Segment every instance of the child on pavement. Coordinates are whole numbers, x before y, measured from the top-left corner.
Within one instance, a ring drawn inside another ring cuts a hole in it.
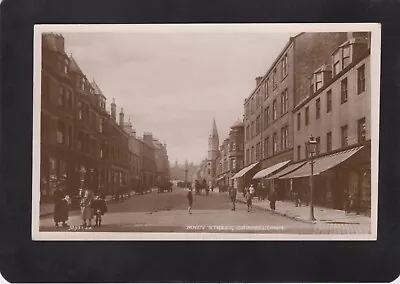
[[[101,226],[102,219],[102,215],[104,215],[106,211],[107,213],[107,208],[105,200],[101,194],[97,194],[94,199],[92,203],[92,207],[94,212],[95,218],[95,226]]]

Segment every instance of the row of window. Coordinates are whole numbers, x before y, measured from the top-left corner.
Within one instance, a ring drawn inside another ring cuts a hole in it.
[[[280,143],[278,143],[278,132],[274,132],[272,135],[272,146],[271,143],[271,139],[269,135],[264,139],[263,144],[259,141],[254,147],[253,145],[250,149],[246,149],[246,164],[249,164],[275,154],[280,151],[283,151],[289,148],[289,129],[287,125],[282,127],[280,133]],[[264,148],[262,153],[262,147]],[[280,144],[280,149],[279,147]]]
[[[367,119],[363,118],[357,121],[357,142],[360,143],[366,141],[366,120]],[[348,125],[345,125],[341,127],[341,148],[346,147],[349,145],[348,136]],[[326,152],[331,152],[332,150],[332,132],[328,132],[327,134],[326,132]],[[316,155],[319,155],[321,151],[321,139],[320,137],[316,137]],[[297,160],[301,160],[301,147],[299,144],[297,147]],[[307,144],[307,141],[304,146],[304,150],[305,156],[307,159],[309,155]]]
[[[58,87],[58,94],[56,103],[58,107],[63,108],[67,110],[73,110],[73,91],[69,87],[60,84]],[[50,78],[48,76],[44,75],[42,79],[42,96],[43,100],[48,102],[50,101],[51,91],[52,91]],[[106,108],[106,99],[102,96],[96,97],[96,104],[105,111]],[[79,81],[80,86],[85,86],[84,81]],[[89,87],[89,92],[94,95],[93,89]],[[85,89],[82,90],[85,91]]]
[[[239,162],[241,161],[237,161],[236,158],[232,158],[230,159],[225,159],[224,161],[220,161],[219,166],[219,172],[222,173],[226,171],[239,169],[243,167],[242,163]],[[229,164],[228,166],[228,162],[229,160]]]
[[[99,149],[98,142],[96,139],[90,137],[90,136],[87,132],[79,131],[78,135],[77,146],[77,150],[91,155],[96,158],[104,159],[108,159],[108,147],[105,146]],[[63,145],[72,148],[73,146],[73,136],[72,125],[63,121],[60,118],[57,122],[56,133],[56,144]],[[50,120],[48,116],[43,114],[42,116],[41,135],[41,141],[45,142],[49,142],[51,133]],[[111,146],[111,154],[110,158],[113,160],[119,160],[123,157],[119,150],[115,148],[115,152]]]
[[[97,114],[94,111],[90,110],[89,104],[78,101],[77,108],[77,115],[79,120],[88,123],[91,127],[99,132],[104,134],[106,131],[106,126],[104,118],[101,117]]]
[[[262,131],[261,120],[261,115],[258,115],[255,121],[252,121],[246,128],[246,141],[250,140],[256,136]],[[288,90],[286,89],[281,93],[280,100],[280,115],[282,116],[287,113],[289,109]],[[270,106],[267,106],[264,111],[263,116],[264,122],[263,120],[264,130],[271,124],[271,115]],[[272,105],[272,121],[278,120],[278,103],[276,98]]]
[[[262,82],[260,87],[245,106],[245,111],[246,119],[250,114],[253,114],[255,110],[261,106],[262,102],[262,96],[265,100],[268,97],[271,91],[271,85],[270,83],[271,79],[268,78]],[[280,79],[283,80],[288,74],[288,57],[286,53],[282,58],[279,64],[280,74]],[[277,71],[277,67],[275,67],[272,72],[272,87],[273,91],[277,88],[278,84]]]
[[[358,94],[360,94],[364,92],[366,88],[365,83],[365,65],[363,65],[357,69],[357,74],[358,82],[357,86]],[[346,76],[341,82],[341,104],[347,103],[348,99],[348,80]],[[332,91],[331,89],[326,92],[326,113],[330,113],[332,110]],[[320,117],[321,113],[321,99],[317,98],[315,102],[316,112],[315,112],[317,121]],[[307,126],[309,123],[309,106],[305,107],[304,115],[305,125]],[[297,114],[297,130],[301,130],[301,114],[299,111]]]

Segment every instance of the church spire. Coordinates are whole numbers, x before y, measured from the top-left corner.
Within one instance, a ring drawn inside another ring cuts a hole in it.
[[[214,136],[218,136],[218,133],[216,123],[215,118],[214,116],[213,121],[212,132],[210,133]]]

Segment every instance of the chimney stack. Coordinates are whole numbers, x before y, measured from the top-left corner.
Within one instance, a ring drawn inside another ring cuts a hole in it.
[[[122,107],[119,115],[119,125],[123,127],[124,125],[124,114],[123,109]]]
[[[260,76],[256,77],[256,86],[258,86],[261,81],[262,81],[263,77],[264,76]]]
[[[111,104],[111,116],[112,120],[116,121],[116,107],[115,100],[113,97],[113,100]]]

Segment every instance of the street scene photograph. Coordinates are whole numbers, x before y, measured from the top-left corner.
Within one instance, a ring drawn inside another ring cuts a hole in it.
[[[163,239],[227,238],[242,239],[333,239],[367,240],[376,239],[377,227],[379,112],[379,82],[380,26],[355,24],[339,25],[299,24],[295,25],[215,24],[205,25],[35,25],[33,170],[32,199],[32,238],[36,240],[47,239],[144,239],[148,236]]]

